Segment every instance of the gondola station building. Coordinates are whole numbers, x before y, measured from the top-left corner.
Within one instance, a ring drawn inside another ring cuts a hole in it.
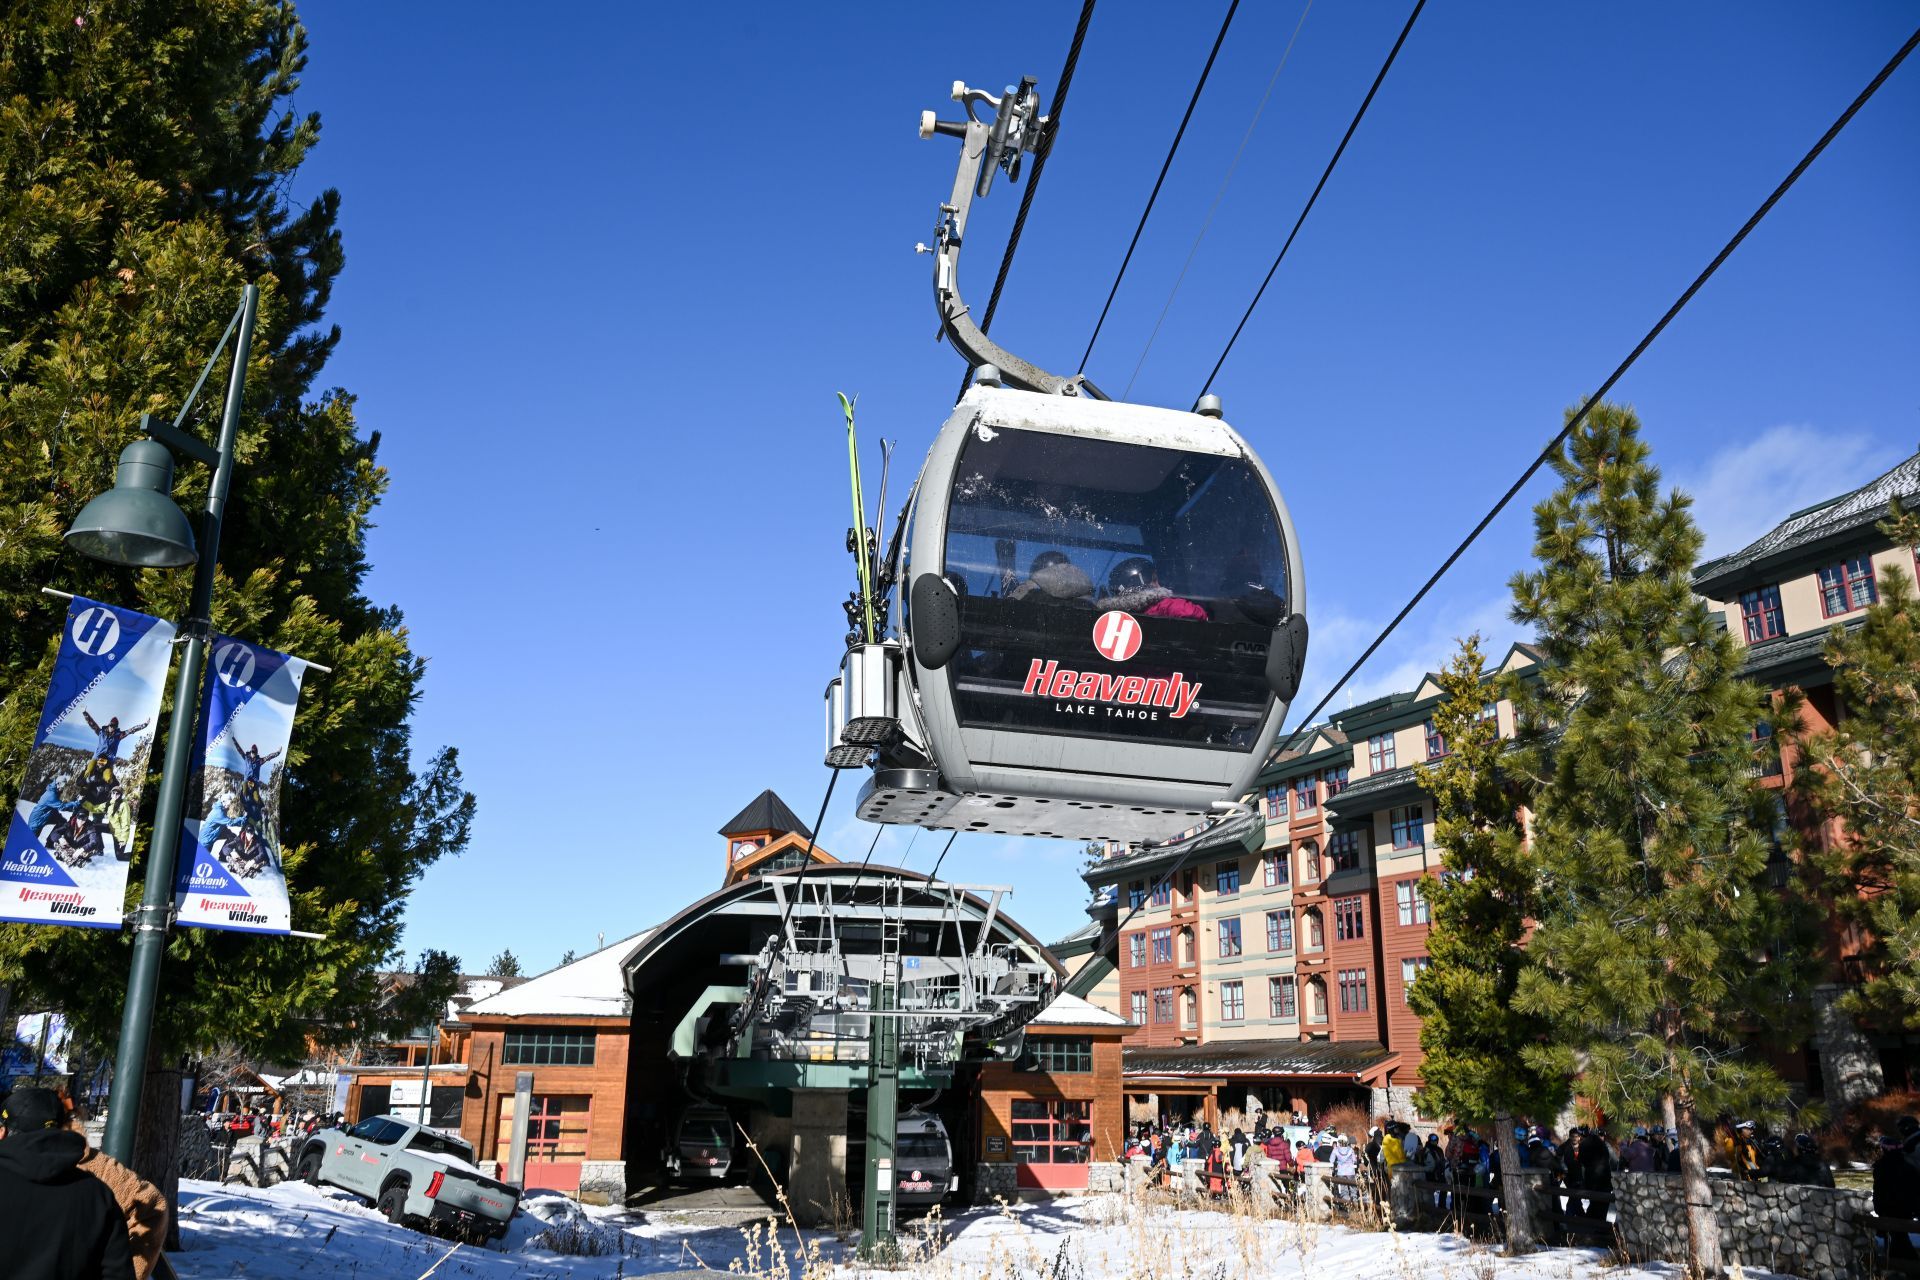
[[[1133,1116],[1216,1118],[1229,1110],[1314,1113],[1345,1102],[1411,1121],[1421,1076],[1420,1024],[1406,995],[1428,963],[1426,886],[1441,868],[1432,804],[1415,769],[1447,752],[1432,719],[1442,693],[1431,673],[1414,689],[1377,698],[1339,713],[1269,763],[1249,800],[1266,820],[1256,845],[1095,846],[1086,879],[1094,894],[1093,923],[1056,949],[1076,972],[1092,964],[1100,977],[1086,988],[1095,1002],[1140,1027],[1124,1048],[1125,1085]],[[1791,515],[1748,547],[1697,568],[1694,588],[1722,609],[1728,630],[1746,647],[1745,675],[1776,695],[1793,688],[1805,694],[1804,724],[1817,733],[1844,718],[1822,650],[1833,626],[1854,626],[1877,597],[1876,576],[1889,564],[1916,573],[1916,548],[1891,545],[1877,527],[1896,498],[1909,510],[1920,505],[1920,454],[1849,493]],[[1803,1051],[1774,1055],[1774,1064],[1800,1095],[1821,1097],[1836,1110],[1885,1090],[1920,1085],[1920,1035],[1891,1026],[1857,1026],[1834,1002],[1862,977],[1861,938],[1836,929],[1828,940],[1824,980],[1806,994],[1818,1012],[1815,1034]],[[1828,815],[1808,811],[1789,789],[1799,760],[1792,745],[1755,738],[1764,783],[1778,794],[1773,883],[1783,893],[1795,886],[1788,827],[1814,848],[1842,836]],[[1540,655],[1515,644],[1489,672],[1527,673]],[[1511,704],[1490,699],[1485,710],[1508,736],[1515,730]]]
[[[442,1063],[432,1068],[436,1095],[459,1086],[458,1128],[488,1172],[506,1172],[520,1097],[527,1105],[524,1184],[570,1191],[587,1200],[613,1203],[660,1185],[677,1118],[693,1100],[724,1107],[786,1186],[802,1219],[825,1217],[836,1198],[858,1198],[864,1166],[866,1038],[806,1035],[801,1053],[784,1055],[762,1035],[732,1058],[714,1056],[721,1030],[743,999],[742,964],[770,933],[797,868],[824,892],[844,892],[855,875],[897,886],[894,908],[905,923],[905,954],[931,968],[961,934],[1043,979],[1038,989],[1056,991],[1066,972],[1045,948],[998,907],[1000,898],[887,867],[850,868],[816,846],[802,823],[773,792],[764,792],[721,828],[724,856],[720,889],[665,921],[467,1006],[443,1028]],[[1082,1189],[1117,1162],[1122,1140],[1121,1051],[1133,1028],[1122,1016],[1061,994],[1026,1022],[1012,1052],[988,1061],[907,1061],[902,1065],[900,1107],[938,1117],[950,1137],[960,1197]],[[349,1094],[348,1119],[383,1112],[402,1071],[368,1072]],[[743,1144],[735,1155],[743,1170],[755,1167]]]

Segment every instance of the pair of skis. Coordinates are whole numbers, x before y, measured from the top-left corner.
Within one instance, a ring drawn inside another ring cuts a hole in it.
[[[876,643],[880,632],[880,620],[884,615],[890,582],[878,540],[878,529],[884,514],[891,456],[897,442],[881,439],[882,472],[874,519],[870,524],[865,516],[862,475],[857,444],[856,421],[857,394],[852,400],[845,393],[836,393],[845,418],[852,499],[853,526],[847,534],[847,549],[855,559],[858,585],[845,604],[850,629],[849,642]]]

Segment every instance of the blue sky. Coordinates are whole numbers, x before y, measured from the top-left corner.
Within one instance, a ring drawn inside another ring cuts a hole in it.
[[[845,451],[834,391],[859,392],[863,439],[895,438],[911,471],[951,404],[962,366],[937,331],[923,241],[952,182],[956,145],[914,135],[956,77],[992,90],[1032,73],[1049,99],[1079,5],[1061,0],[962,22],[948,6],[305,5],[313,52],[298,107],[321,112],[325,133],[300,187],[341,189],[348,264],[330,308],[346,334],[327,376],[354,393],[393,479],[372,543],[374,597],[401,605],[430,671],[414,725],[420,749],[456,743],[480,808],[470,851],[429,872],[410,903],[406,945],[450,948],[474,966],[508,945],[534,970],[658,920],[720,882],[719,825],[767,785],[810,822],[822,796],[820,692],[838,661],[847,589]],[[1281,482],[1300,530],[1314,638],[1303,711],[1625,352],[1913,29],[1912,6],[1889,1],[1830,6],[1781,3],[1431,4],[1214,389]],[[1919,348],[1920,62],[1904,67],[1615,393],[1638,407],[1667,476],[1698,494],[1713,549],[1733,549],[1794,508],[1862,482],[1920,441],[1912,376]],[[1188,407],[1405,18],[1400,3],[1316,3],[1144,364],[1140,356],[1303,8],[1293,0],[1243,3],[1087,372],[1139,401]],[[995,338],[1048,368],[1077,362],[1226,5],[1106,0],[1094,18],[1062,130],[995,325]],[[1356,682],[1356,698],[1406,686],[1473,628],[1506,639],[1504,581],[1526,558],[1529,520],[1516,506]],[[1078,845],[965,838],[942,876],[1015,886],[1010,912],[1046,938],[1083,923]],[[962,276],[982,306],[1019,193],[1002,182],[976,210]],[[848,775],[820,834],[835,855],[861,857],[873,830],[852,819]],[[907,865],[926,870],[945,835],[915,842]],[[909,831],[883,835],[878,861],[907,849]]]

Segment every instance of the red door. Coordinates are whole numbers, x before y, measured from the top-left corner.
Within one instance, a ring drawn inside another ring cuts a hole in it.
[[[1017,1185],[1024,1188],[1051,1190],[1087,1190],[1091,1102],[1080,1100],[1015,1098],[1011,1104],[1012,1136]]]
[[[582,1163],[586,1157],[590,1100],[586,1095],[534,1095],[531,1100],[527,1131],[526,1161],[523,1186],[573,1193],[578,1191]],[[506,1155],[510,1152],[515,1098],[509,1095],[501,1099],[498,1149],[504,1169]]]

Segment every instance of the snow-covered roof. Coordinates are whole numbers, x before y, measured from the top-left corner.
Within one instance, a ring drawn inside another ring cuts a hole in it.
[[[466,1010],[467,1017],[548,1015],[567,1016],[619,1016],[627,1012],[622,966],[627,957],[654,932],[650,928],[616,942],[571,963],[563,965],[475,1003]]]
[[[1102,1026],[1123,1027],[1132,1025],[1125,1019],[1072,994],[1061,992],[1048,1007],[1030,1021],[1032,1026]]]

